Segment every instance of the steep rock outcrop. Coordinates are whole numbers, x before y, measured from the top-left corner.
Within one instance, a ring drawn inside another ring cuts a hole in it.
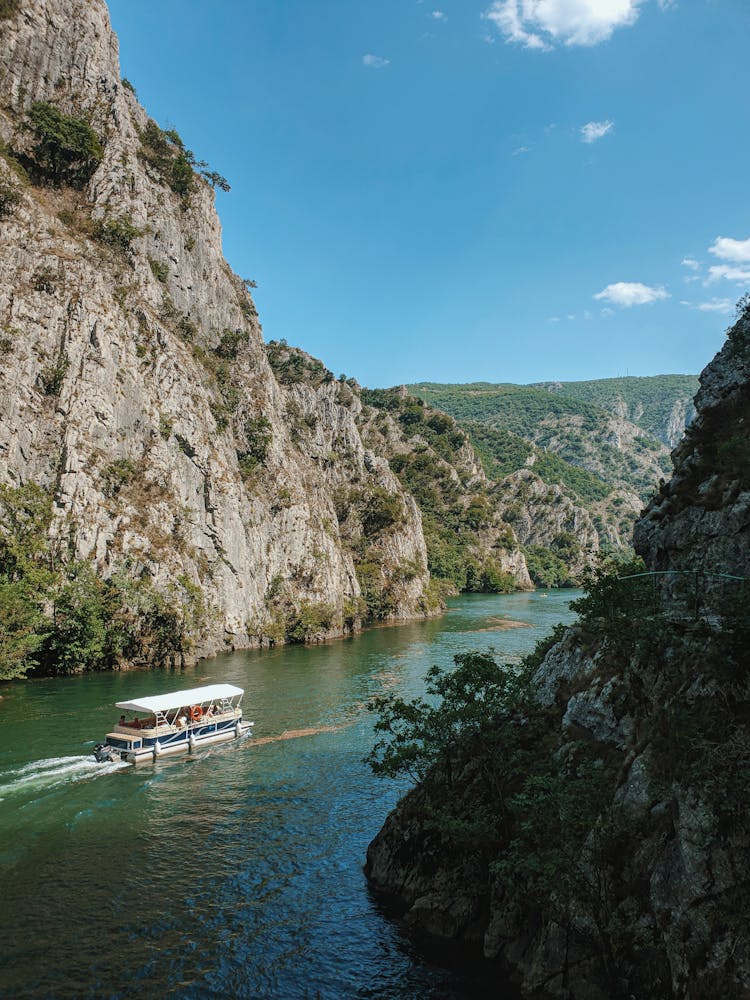
[[[750,887],[747,758],[750,741],[747,654],[750,626],[742,581],[727,577],[750,577],[748,421],[750,402],[750,310],[745,309],[720,353],[702,374],[696,417],[674,455],[674,474],[637,523],[636,546],[656,576],[645,581],[604,577],[583,604],[581,623],[555,636],[530,681],[530,708],[514,724],[512,716],[499,719],[518,739],[516,771],[500,745],[494,772],[485,749],[495,730],[485,732],[481,762],[474,742],[453,745],[450,781],[437,769],[399,804],[369,848],[366,871],[374,887],[399,899],[409,922],[436,935],[470,942],[498,965],[499,980],[510,972],[529,995],[605,1000],[614,997],[689,998],[750,996],[750,936],[747,931],[746,900]],[[467,840],[461,827],[484,815],[496,816],[497,828]],[[483,772],[495,774],[492,795]],[[537,734],[524,747],[524,728]]]
[[[635,546],[654,569],[698,570],[705,574],[705,585],[711,586],[711,573],[745,576],[750,559],[750,492],[748,488],[748,464],[750,460],[750,403],[747,398],[750,378],[750,325],[746,313],[732,330],[723,349],[701,375],[701,387],[695,399],[697,414],[673,456],[675,467],[674,475],[649,505],[635,531]]]
[[[357,480],[365,493],[388,493],[400,506],[400,518],[377,531],[383,578],[400,577],[387,614],[393,618],[423,614],[427,569],[420,514],[382,458],[368,455],[357,428],[357,402],[341,402],[334,386],[296,395],[300,412],[314,414],[315,432],[288,414],[289,399],[269,367],[254,306],[244,286],[225,264],[211,185],[192,169],[175,181],[182,145],[150,122],[131,91],[120,83],[117,43],[103,2],[25,0],[16,16],[0,22],[1,179],[18,203],[0,220],[0,322],[4,361],[0,373],[0,478],[11,484],[35,481],[55,491],[55,532],[66,537],[78,557],[93,559],[103,574],[125,565],[132,574],[149,573],[159,587],[182,574],[201,585],[215,613],[202,651],[256,642],[273,617],[268,595],[277,579],[288,581],[290,602],[324,605],[331,610],[321,634],[339,634],[344,627],[344,605],[361,597],[352,552],[341,542],[332,491],[339,482]],[[37,102],[88,122],[102,143],[101,160],[85,183],[59,183],[41,175],[28,113]],[[27,182],[18,163],[26,165],[34,183]],[[349,621],[362,621],[361,608]]]
[[[218,181],[186,150],[177,132],[161,130],[139,104],[131,86],[120,80],[118,48],[103,0],[24,0],[0,22],[0,482],[16,486],[34,481],[54,494],[53,534],[71,557],[90,560],[104,577],[120,571],[165,589],[180,581],[200,587],[211,612],[195,653],[290,639],[316,640],[354,630],[369,618],[398,619],[436,612],[441,604],[430,583],[421,512],[381,453],[364,440],[367,422],[356,386],[336,383],[320,364],[296,351],[292,364],[324,376],[296,379],[283,364],[270,364],[249,286],[232,273],[223,257],[212,186]],[[523,557],[512,544],[506,562],[521,585],[530,585]]]

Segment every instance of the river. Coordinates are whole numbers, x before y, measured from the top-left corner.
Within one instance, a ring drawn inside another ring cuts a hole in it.
[[[434,663],[449,666],[455,653],[493,647],[510,660],[526,654],[558,622],[572,619],[568,606],[576,591],[458,597],[441,619],[370,630],[354,638],[323,645],[226,654],[186,670],[110,673],[0,685],[0,906],[0,997],[219,997],[330,1000],[341,998],[414,998],[515,997],[511,988],[486,987],[471,967],[417,949],[370,895],[362,871],[366,848],[406,785],[375,778],[361,760],[373,743],[373,720],[364,707],[370,697],[391,689],[409,697],[422,693],[425,671]],[[117,719],[114,702],[223,680],[245,688],[245,718],[255,720],[255,738],[149,766],[96,765],[88,754]],[[499,618],[525,622],[527,627],[497,629]]]

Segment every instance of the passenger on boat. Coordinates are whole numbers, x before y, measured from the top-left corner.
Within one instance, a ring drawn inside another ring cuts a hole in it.
[[[127,723],[126,722],[126,716],[123,712],[119,720],[119,725],[124,727]]]

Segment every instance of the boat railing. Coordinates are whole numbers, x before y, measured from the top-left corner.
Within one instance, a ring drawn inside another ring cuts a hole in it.
[[[113,732],[128,736],[149,737],[160,737],[185,731],[197,727],[238,718],[241,716],[241,709],[237,706],[222,711],[216,709],[212,714],[204,713],[200,719],[188,719],[186,725],[180,725],[176,722],[172,723],[160,720],[158,725],[143,725],[144,720],[133,720],[139,723],[135,726],[133,722],[115,725]]]

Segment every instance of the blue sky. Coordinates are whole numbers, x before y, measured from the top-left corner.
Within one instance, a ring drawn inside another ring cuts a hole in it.
[[[290,0],[108,0],[114,28],[120,37],[122,68],[150,113],[163,127],[177,127],[189,147],[227,177],[233,190],[217,196],[227,258],[239,275],[258,281],[256,298],[266,339],[284,338],[366,385],[382,386],[414,381],[531,381],[699,371],[720,347],[737,299],[750,288],[750,227],[748,118],[750,3],[743,0]]]

